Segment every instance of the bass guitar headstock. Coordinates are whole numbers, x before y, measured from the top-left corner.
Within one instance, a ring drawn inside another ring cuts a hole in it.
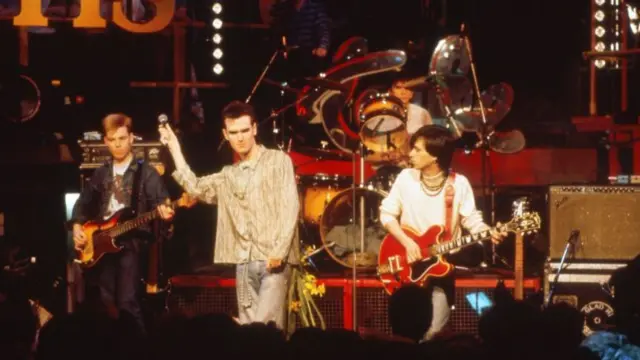
[[[177,200],[176,205],[178,207],[190,208],[194,206],[199,201],[194,197],[193,197],[187,193],[183,193],[181,197]]]

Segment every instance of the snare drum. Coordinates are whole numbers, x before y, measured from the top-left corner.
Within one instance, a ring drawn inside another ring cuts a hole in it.
[[[325,208],[334,197],[341,191],[353,185],[353,178],[341,175],[332,175],[319,173],[312,175],[304,175],[298,176],[298,182],[301,194],[301,208],[302,218],[307,222],[316,225],[320,223],[320,219]]]
[[[407,111],[404,105],[400,99],[387,93],[380,93],[376,91],[366,91],[358,100],[359,106],[357,109],[357,114],[360,125],[359,133],[361,140],[367,149],[377,154],[385,154],[394,152],[403,148],[409,142],[409,135],[407,131],[406,124]]]

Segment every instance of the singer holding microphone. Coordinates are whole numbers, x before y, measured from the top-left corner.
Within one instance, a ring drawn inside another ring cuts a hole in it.
[[[234,164],[225,166],[220,172],[200,177],[195,175],[185,160],[177,137],[168,125],[161,122],[159,129],[161,142],[167,146],[173,158],[176,170],[172,175],[187,193],[205,203],[218,205],[218,213],[213,262],[220,264],[231,264],[236,266],[236,289],[240,322],[244,324],[255,322],[274,322],[279,328],[284,329],[286,308],[286,297],[291,266],[297,264],[300,258],[297,228],[299,209],[299,200],[293,165],[289,156],[281,150],[268,149],[256,143],[257,127],[254,111],[252,105],[234,100],[221,111],[224,123],[223,136],[240,160]]]

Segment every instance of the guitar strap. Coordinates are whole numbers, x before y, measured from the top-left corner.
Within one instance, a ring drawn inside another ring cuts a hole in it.
[[[140,211],[138,203],[141,196],[142,187],[141,184],[141,178],[143,170],[143,165],[141,161],[136,160],[137,164],[137,169],[134,174],[134,177],[132,187],[132,194],[130,202],[130,207],[134,212],[135,216],[137,216],[139,211]]]
[[[451,171],[446,181],[445,187],[444,192],[445,190],[445,227],[444,240],[450,240],[452,237],[452,230],[453,208],[453,203],[455,195],[455,173]]]

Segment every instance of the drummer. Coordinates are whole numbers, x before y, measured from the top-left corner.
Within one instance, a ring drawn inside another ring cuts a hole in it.
[[[409,78],[401,77],[394,80],[389,91],[391,95],[396,97],[401,100],[407,111],[406,128],[409,138],[420,128],[425,125],[433,124],[432,118],[429,112],[421,106],[411,102],[415,95],[414,91],[404,86],[410,79]],[[410,150],[407,143],[405,148],[396,153],[389,154],[389,165],[391,165],[403,168],[409,167],[408,158],[408,154]],[[378,164],[378,167],[386,166],[382,164]]]
[[[406,128],[410,137],[420,128],[425,125],[433,124],[432,118],[429,112],[424,108],[416,104],[411,102],[415,95],[414,91],[404,86],[404,85],[409,79],[400,78],[395,80],[392,84],[390,91],[391,94],[401,100],[407,110],[407,115]]]

